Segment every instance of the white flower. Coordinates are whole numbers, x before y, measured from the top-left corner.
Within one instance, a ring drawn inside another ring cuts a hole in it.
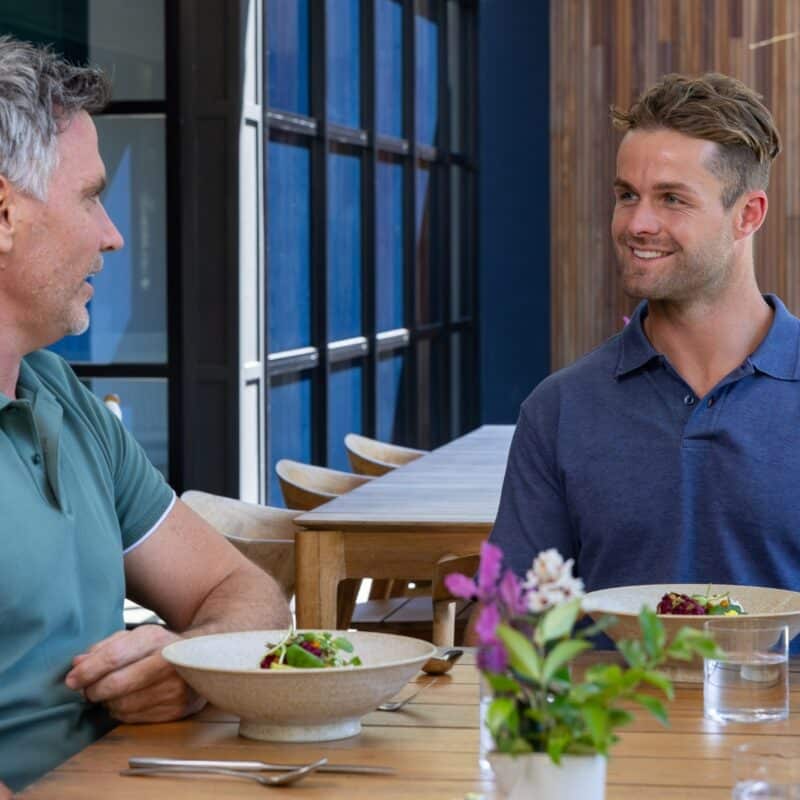
[[[584,589],[582,580],[573,576],[572,571],[574,560],[569,558],[566,563],[556,549],[552,548],[540,553],[534,561],[531,569],[527,573],[523,587],[526,593],[526,603],[530,613],[540,613],[557,604],[583,595]]]

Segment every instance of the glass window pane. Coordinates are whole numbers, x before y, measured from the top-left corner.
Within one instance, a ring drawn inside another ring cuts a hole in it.
[[[102,400],[107,394],[119,395],[124,425],[132,434],[145,451],[150,461],[168,479],[168,387],[166,379],[88,378],[81,381],[96,395]]]
[[[91,324],[87,332],[79,337],[67,336],[51,348],[73,362],[112,363],[165,363],[167,356],[166,314],[165,132],[163,116],[127,116],[105,115],[94,118],[98,131],[100,152],[106,166],[108,182],[103,198],[107,212],[122,234],[126,244],[121,251],[104,254],[104,269],[93,278],[95,296],[89,305]]]
[[[335,123],[355,128],[360,127],[360,17],[359,8],[360,0],[327,0],[327,83],[328,119]]]
[[[472,402],[474,397],[473,362],[473,338],[470,331],[451,334],[450,339],[450,439],[461,435],[472,427]]]
[[[362,264],[361,244],[362,240],[361,183],[361,166],[360,155],[345,147],[334,145],[331,149],[328,162],[328,332],[329,341],[362,335]]]
[[[269,485],[269,504],[280,507],[284,505],[279,483],[275,473],[275,465],[281,458],[288,458],[310,464],[312,443],[311,430],[311,379],[309,373],[281,375],[272,379],[271,386],[269,410],[269,444],[270,460],[268,481]]]
[[[377,252],[376,275],[376,291],[377,295],[376,324],[378,332],[404,327],[404,290],[403,269],[404,263],[403,210],[403,179],[404,171],[402,160],[386,154],[379,154],[376,179],[376,248]]]
[[[472,236],[471,227],[468,223],[471,212],[471,175],[460,166],[450,165],[450,172],[450,288],[450,314],[452,321],[470,317],[472,303]]]
[[[403,138],[403,9],[400,0],[376,0],[375,10],[376,38],[376,123],[378,132],[399,138]]]
[[[417,319],[420,324],[441,321],[441,272],[439,262],[436,232],[439,228],[437,222],[437,197],[436,193],[434,167],[427,162],[419,161],[416,171],[416,212],[415,231],[416,253],[416,309]]]
[[[463,100],[462,96],[464,73],[466,69],[464,55],[462,48],[462,9],[458,0],[447,0],[448,28],[448,83],[449,89],[451,141],[450,146],[454,152],[460,152],[463,147],[462,131],[463,127]]]
[[[328,465],[333,468],[346,471],[350,469],[344,446],[344,438],[348,432],[362,433],[362,391],[363,367],[360,361],[352,361],[332,366],[330,371],[328,421]]]
[[[377,398],[377,437],[382,441],[404,444],[407,440],[409,418],[411,410],[408,405],[405,376],[407,357],[405,351],[396,351],[379,358],[377,367],[378,375]]]
[[[134,4],[128,0],[88,0],[88,26],[89,60],[107,70],[113,77],[113,100],[158,100],[165,98],[164,77],[164,21],[163,0],[138,0]]]
[[[270,353],[308,345],[311,338],[311,260],[310,241],[311,161],[308,147],[291,140],[274,138],[268,143],[267,209],[268,331]]]
[[[308,0],[269,0],[266,7],[268,78],[269,82],[268,101],[271,107],[308,115],[309,111],[309,19]]]
[[[416,140],[422,143],[434,145],[436,141],[438,118],[438,26],[432,0],[416,0],[415,30],[416,38],[415,90],[416,96]]]
[[[416,411],[418,418],[419,446],[426,449],[431,449],[441,444],[444,440],[444,423],[446,416],[445,409],[442,405],[444,381],[448,380],[444,367],[444,352],[439,340],[419,340],[417,347],[416,394],[417,398]]]
[[[58,52],[74,63],[85,63],[88,57],[88,9],[85,3],[68,3],[57,0],[26,0],[26,2],[11,2],[7,1],[0,3],[0,34],[10,34],[20,39],[39,44],[50,44]]]

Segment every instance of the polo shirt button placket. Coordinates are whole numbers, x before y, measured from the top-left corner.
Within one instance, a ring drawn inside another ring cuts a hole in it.
[[[31,456],[31,460],[34,465],[39,466],[42,462],[42,458],[40,454],[39,453],[35,453]]]
[[[692,406],[695,402],[695,397],[691,394],[687,394],[683,399],[684,404],[688,406]]]

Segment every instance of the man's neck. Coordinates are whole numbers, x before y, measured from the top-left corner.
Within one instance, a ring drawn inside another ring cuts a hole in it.
[[[754,352],[769,330],[774,312],[761,295],[754,279],[743,286],[733,286],[709,302],[696,301],[690,304],[679,304],[667,301],[652,301],[648,303],[648,315],[644,322],[645,332],[656,350],[664,354],[673,366],[699,397],[703,397]]]
[[[0,352],[0,393],[12,399],[16,399],[16,391],[19,375],[21,359],[18,355],[12,355],[4,352]]]

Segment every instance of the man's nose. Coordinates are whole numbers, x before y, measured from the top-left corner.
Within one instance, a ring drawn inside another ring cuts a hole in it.
[[[105,226],[101,250],[104,252],[120,250],[124,245],[124,240],[121,234],[107,213],[104,207],[103,211],[105,215]]]
[[[661,226],[659,216],[648,202],[642,201],[637,204],[634,209],[628,223],[628,231],[631,235],[636,236],[650,235],[657,234],[660,230]]]

